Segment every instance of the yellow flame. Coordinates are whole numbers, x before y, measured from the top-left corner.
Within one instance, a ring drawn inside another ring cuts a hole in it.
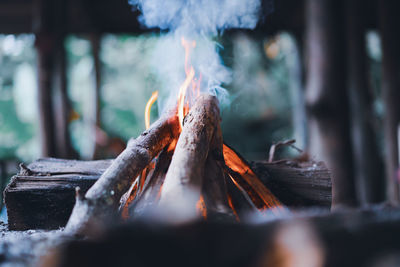
[[[178,120],[179,118],[180,127],[182,128],[184,116],[186,115],[185,112],[184,108],[185,106],[185,101],[186,92],[188,87],[192,81],[194,77],[195,73],[193,68],[191,68],[184,82],[181,86],[179,90],[178,103]]]
[[[157,100],[158,96],[158,91],[156,91],[152,93],[152,95],[148,101],[145,108],[145,124],[147,130],[150,126],[150,114],[151,108],[155,101]]]

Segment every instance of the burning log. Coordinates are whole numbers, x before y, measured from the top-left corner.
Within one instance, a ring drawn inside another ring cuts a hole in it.
[[[125,150],[116,158],[99,179],[88,191],[84,196],[77,189],[76,198],[76,203],[66,227],[66,230],[76,233],[84,232],[89,230],[91,226],[98,225],[110,220],[116,214],[121,197],[129,188],[134,180],[139,174],[151,161],[165,147],[177,136],[178,122],[176,115],[167,114],[167,116],[162,117],[140,136],[136,139],[130,140]]]
[[[127,219],[130,217],[134,217],[152,209],[157,205],[160,198],[162,185],[163,185],[167,171],[171,161],[172,157],[174,151],[173,148],[176,144],[172,144],[163,150],[160,154],[156,162],[155,168],[152,174],[147,178],[147,182],[144,188],[142,193],[137,198],[133,195],[132,204],[126,203],[124,207],[128,212],[122,218]]]
[[[223,149],[223,153],[226,164],[226,169],[229,175],[233,182],[248,192],[249,196],[257,208],[261,210],[272,209],[276,209],[276,212],[280,212],[281,203],[268,188],[264,186],[257,176],[250,167],[250,165],[242,158],[231,148],[224,144]]]
[[[207,159],[204,177],[204,182],[202,192],[206,209],[206,215],[208,219],[214,220],[231,221],[238,220],[239,218],[234,206],[229,200],[226,182],[226,177],[223,170],[224,163],[223,151],[223,141],[221,128],[219,122],[216,127],[213,139],[212,139],[210,151]]]
[[[184,124],[178,141],[164,182],[160,200],[160,205],[165,206],[172,206],[187,202],[191,200],[196,200],[200,199],[201,190],[203,183],[204,169],[206,160],[209,153],[210,144],[217,125],[219,125],[220,121],[218,103],[216,97],[209,95],[202,95],[197,98],[196,102],[184,120]]]

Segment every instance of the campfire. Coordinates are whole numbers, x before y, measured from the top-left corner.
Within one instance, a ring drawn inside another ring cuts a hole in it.
[[[199,216],[207,220],[238,221],[246,214],[253,212],[263,212],[267,210],[277,213],[282,211],[283,205],[257,177],[247,162],[236,152],[223,142],[219,105],[216,97],[208,93],[201,93],[201,75],[196,77],[195,69],[190,63],[190,54],[197,44],[182,37],[181,43],[185,51],[185,71],[186,77],[179,89],[176,106],[163,114],[157,121],[150,125],[150,112],[152,104],[157,100],[158,92],[154,92],[146,106],[145,114],[146,130],[138,138],[130,140],[125,150],[117,157],[106,171],[84,196],[76,189],[76,204],[66,228],[80,231],[95,222],[101,221],[118,209],[122,219],[134,218],[155,210],[171,218],[182,220]]]

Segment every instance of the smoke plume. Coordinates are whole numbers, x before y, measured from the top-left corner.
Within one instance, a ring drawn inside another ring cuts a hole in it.
[[[176,96],[179,86],[185,80],[184,63],[184,50],[181,44],[181,38],[196,41],[196,46],[192,53],[190,61],[196,72],[196,76],[201,74],[202,80],[201,87],[203,91],[207,91],[217,96],[222,104],[227,98],[227,92],[220,86],[231,83],[231,71],[223,63],[218,53],[219,45],[212,39],[228,28],[238,28],[253,29],[257,24],[261,7],[260,0],[129,0],[130,4],[142,12],[139,19],[142,24],[149,28],[158,28],[166,32],[160,39],[155,49],[153,65],[157,75],[166,86],[161,91],[161,96],[170,96],[170,101],[176,101]]]

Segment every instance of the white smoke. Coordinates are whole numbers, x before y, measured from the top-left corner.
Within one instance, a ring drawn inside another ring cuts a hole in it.
[[[228,28],[240,28],[253,29],[257,24],[261,7],[260,0],[129,0],[130,4],[142,12],[139,19],[142,24],[149,28],[159,28],[168,32],[161,37],[155,49],[153,65],[157,75],[166,85],[165,91],[160,91],[161,96],[170,96],[168,105],[175,101],[179,87],[185,79],[184,64],[184,50],[181,44],[181,38],[183,37],[189,40],[194,40],[197,44],[191,55],[191,64],[195,69],[197,78],[201,74],[202,78],[201,89],[217,96],[222,104],[228,98],[225,90],[220,86],[231,82],[231,71],[223,63],[218,52],[218,44],[212,39]]]
[[[150,28],[159,28],[163,30],[170,30],[174,31],[183,29],[187,32],[194,32],[206,34],[217,35],[218,31],[230,28],[242,28],[253,29],[257,23],[261,6],[260,0],[130,0],[131,4],[138,7],[142,14],[139,19],[142,24]]]

